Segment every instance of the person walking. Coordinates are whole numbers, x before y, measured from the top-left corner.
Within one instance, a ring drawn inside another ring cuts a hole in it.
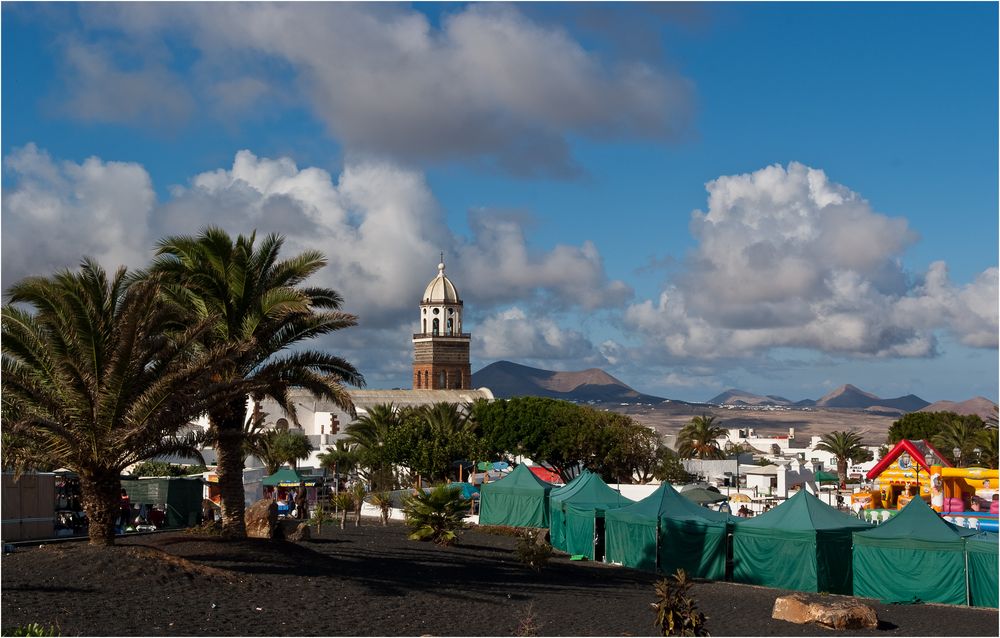
[[[308,518],[308,502],[306,496],[305,482],[301,482],[295,498],[295,503],[297,510],[297,519],[304,520]]]

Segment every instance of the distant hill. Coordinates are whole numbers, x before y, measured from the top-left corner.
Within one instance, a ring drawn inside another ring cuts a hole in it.
[[[707,403],[721,405],[748,405],[752,406],[761,405],[780,405],[784,406],[791,405],[791,401],[782,397],[773,395],[762,396],[736,389],[730,389],[708,400]]]
[[[560,372],[534,368],[507,361],[500,361],[491,364],[472,374],[472,387],[485,387],[490,389],[496,398],[531,396],[555,398],[580,402],[661,403],[665,398],[640,393],[599,368],[578,371]]]
[[[915,411],[927,406],[928,402],[912,394],[890,399],[883,399],[847,383],[817,400],[806,399],[794,402],[786,398],[775,395],[759,395],[736,389],[730,389],[710,399],[707,403],[721,405],[729,405],[762,406],[766,405],[798,407],[819,407],[870,410],[874,412],[894,414]]]
[[[990,400],[984,397],[979,396],[961,402],[939,401],[931,404],[919,410],[922,412],[952,412],[963,415],[969,415],[974,414],[979,416],[985,420],[995,420],[997,416],[996,405]]]
[[[890,399],[884,399],[863,391],[853,385],[847,384],[829,393],[816,402],[817,407],[864,409],[876,407],[883,408],[892,408],[906,412],[917,411],[930,403],[912,394]]]

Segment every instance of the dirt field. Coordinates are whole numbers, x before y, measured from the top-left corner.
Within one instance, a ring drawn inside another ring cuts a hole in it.
[[[320,539],[298,543],[259,541],[228,543],[208,537],[161,534],[132,538],[114,549],[93,548],[77,543],[18,550],[2,557],[2,629],[5,634],[12,628],[35,622],[56,626],[62,635],[299,635],[510,636],[514,635],[597,636],[653,635],[653,575],[617,567],[555,558],[539,575],[524,568],[513,555],[514,539],[469,530],[458,547],[444,548],[408,540],[404,527],[365,520],[360,528],[325,527]],[[807,636],[828,634],[823,628],[771,620],[772,605],[780,590],[734,584],[703,582],[692,589],[712,636]],[[835,633],[839,635],[907,636],[997,636],[998,611],[934,605],[883,605],[871,600],[882,622],[879,630]]]

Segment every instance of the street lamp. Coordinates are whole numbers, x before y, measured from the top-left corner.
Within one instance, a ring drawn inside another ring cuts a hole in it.
[[[961,448],[955,446],[952,451],[956,462],[956,466],[961,467]]]
[[[981,455],[982,451],[980,447],[976,447],[972,450],[975,455],[976,461],[977,466],[981,464]]]

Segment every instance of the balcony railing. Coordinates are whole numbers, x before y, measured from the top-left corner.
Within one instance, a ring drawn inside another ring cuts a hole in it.
[[[414,333],[413,336],[414,339],[422,338],[441,337],[470,338],[471,338],[471,333],[461,333],[449,334],[440,332],[438,333]]]

